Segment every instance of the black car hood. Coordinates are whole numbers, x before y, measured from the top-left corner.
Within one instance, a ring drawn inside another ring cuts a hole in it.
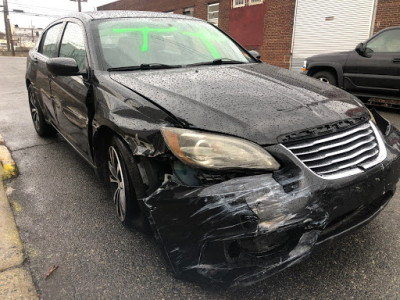
[[[327,84],[305,76],[265,64],[246,64],[244,65],[224,65],[151,71],[115,72],[110,74],[112,79],[160,106],[181,121],[186,127],[228,134],[248,139],[262,145],[274,144],[279,141],[278,137],[290,133],[312,128],[346,119],[357,118],[363,115],[368,117],[368,113],[364,106],[348,93]]]

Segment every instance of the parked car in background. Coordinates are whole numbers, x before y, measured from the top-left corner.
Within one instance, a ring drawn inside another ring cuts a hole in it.
[[[316,247],[368,222],[382,210],[394,194],[400,174],[399,132],[376,113],[371,112],[354,96],[338,88],[298,74],[262,63],[216,27],[202,20],[180,15],[145,12],[103,11],[76,14],[55,21],[46,28],[38,46],[30,52],[27,62],[26,84],[29,94],[29,105],[35,129],[40,136],[47,136],[57,131],[109,182],[110,200],[114,202],[119,220],[126,226],[144,230],[150,226],[174,273],[186,279],[205,278],[212,281],[237,285],[254,283],[302,260]]]
[[[400,100],[400,27],[392,27],[381,31],[373,36],[365,42],[358,44],[356,48],[351,51],[317,55],[307,58],[304,63],[303,72],[309,76],[313,77],[341,88],[364,100],[372,97],[376,98]]]

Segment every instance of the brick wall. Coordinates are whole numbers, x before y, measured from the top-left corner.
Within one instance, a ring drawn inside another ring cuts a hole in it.
[[[230,9],[229,26],[229,32],[232,37],[248,49],[253,47],[259,48],[263,45],[264,31],[264,19],[266,12],[266,3],[262,4],[254,5],[249,5],[242,7]]]
[[[378,0],[374,30],[375,33],[385,28],[393,26],[400,26],[400,0]]]
[[[264,40],[263,45],[259,50],[262,60],[270,64],[288,69],[290,65],[291,51],[295,6],[296,0],[267,0],[267,12],[264,18]]]
[[[229,33],[229,16],[231,0],[222,0],[218,1],[208,0],[122,0],[104,5],[98,8],[100,10],[135,10],[164,12],[173,11],[178,14],[182,14],[184,8],[194,7],[194,17],[207,20],[207,12],[208,4],[216,3],[220,2],[219,15],[219,27],[226,32]]]
[[[191,7],[195,6],[196,0],[176,0],[172,1],[160,0],[120,0],[112,3],[101,6],[97,9],[102,10],[124,10],[159,11],[172,11],[179,10],[179,8],[182,13],[182,9],[186,7]]]

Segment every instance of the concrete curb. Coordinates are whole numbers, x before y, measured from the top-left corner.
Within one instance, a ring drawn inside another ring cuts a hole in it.
[[[15,163],[11,156],[11,155],[8,149],[5,145],[5,143],[3,138],[0,134],[0,166],[2,166],[3,171],[2,171],[0,179],[1,178],[4,180],[9,179],[16,176],[17,175],[17,171]]]
[[[38,299],[37,295],[30,272],[23,267],[24,258],[23,247],[10,205],[3,186],[2,178],[10,178],[16,175],[15,164],[10,155],[8,150],[5,152],[0,152],[0,299]],[[0,137],[0,141],[4,144],[4,140]],[[7,165],[7,171],[3,168]],[[0,147],[5,147],[3,144]],[[8,154],[5,157],[4,153]]]

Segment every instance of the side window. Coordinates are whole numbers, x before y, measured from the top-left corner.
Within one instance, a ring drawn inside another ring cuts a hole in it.
[[[372,52],[384,52],[389,53],[396,52],[400,52],[400,31],[399,29],[395,29],[393,30],[386,31],[373,38],[367,45],[367,51],[371,53]]]
[[[44,35],[44,39],[41,46],[39,50],[39,53],[41,53],[46,56],[50,58],[53,58],[57,56],[57,41],[60,31],[61,27],[64,24],[60,23],[48,29],[46,33]]]
[[[85,45],[83,33],[81,27],[77,24],[69,22],[64,32],[61,44],[60,51],[60,57],[67,57],[75,59],[81,71],[84,68],[86,55]]]

